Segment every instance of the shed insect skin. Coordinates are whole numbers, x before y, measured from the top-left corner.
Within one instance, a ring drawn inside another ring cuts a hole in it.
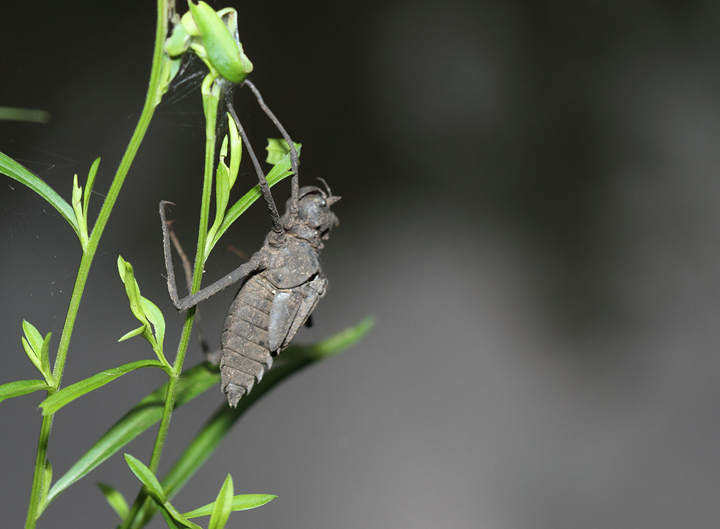
[[[230,102],[227,105],[256,168],[261,188],[269,210],[273,227],[266,237],[263,245],[248,261],[217,282],[183,299],[178,298],[169,242],[169,232],[165,212],[167,202],[161,201],[159,209],[162,225],[169,294],[176,309],[185,311],[237,282],[242,284],[228,311],[222,335],[220,365],[222,383],[220,388],[234,408],[242,396],[250,392],[256,380],[260,381],[266,370],[271,367],[275,356],[288,346],[299,329],[307,322],[319,300],[326,293],[327,281],[320,264],[319,255],[331,229],[338,224],[338,218],[329,208],[341,198],[334,196],[325,182],[326,191],[314,186],[308,186],[298,189],[297,154],[290,138],[266,106],[255,87],[246,80],[262,107],[275,123],[291,147],[291,157],[293,164],[292,193],[283,216],[279,216],[264,175]]]

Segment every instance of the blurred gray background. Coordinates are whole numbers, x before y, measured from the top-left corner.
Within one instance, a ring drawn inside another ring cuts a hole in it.
[[[183,511],[211,502],[228,471],[238,492],[279,494],[269,506],[232,516],[230,527],[562,529],[716,527],[720,518],[720,251],[720,76],[720,3],[708,1],[468,1],[270,2],[240,0],[229,4],[239,10],[241,39],[256,68],[251,77],[294,138],[304,144],[301,181],[323,176],[343,199],[335,208],[341,220],[322,256],[332,287],[315,312],[315,328],[302,331],[296,341],[310,343],[374,315],[378,324],[359,345],[285,383],[252,409],[174,502]],[[103,156],[90,216],[95,216],[142,107],[150,64],[155,11],[154,1],[101,2],[79,1],[4,5],[0,60],[0,105],[47,109],[53,116],[49,125],[0,122],[0,150],[22,162],[69,199],[73,173],[83,182],[94,157]],[[116,343],[134,324],[115,265],[118,253],[133,264],[144,295],[158,303],[168,319],[167,355],[172,357],[183,318],[170,306],[163,276],[158,200],[171,200],[179,234],[188,249],[195,235],[202,169],[203,129],[198,90],[160,105],[101,243],[78,318],[63,384],[153,354],[141,339]],[[75,235],[55,211],[18,183],[0,179],[0,383],[37,376],[19,344],[23,317],[58,341],[80,255]],[[59,477],[136,401],[163,381],[162,375],[141,369],[80,400],[56,415],[49,456]],[[6,528],[23,525],[40,422],[38,393],[0,403],[0,507]],[[132,500],[138,484],[118,454],[51,504],[38,527],[113,527],[118,521],[93,484],[108,481]],[[214,389],[175,413],[161,469],[168,466],[224,397]],[[259,203],[224,240],[249,254],[257,250],[270,222]],[[245,92],[235,102],[256,143],[277,135]],[[215,347],[234,288],[202,305],[208,331]],[[238,266],[238,257],[220,248],[207,267],[206,284]],[[124,450],[147,462],[154,437],[149,431]],[[255,175],[245,166],[237,188],[252,186]],[[202,360],[193,341],[187,365]]]

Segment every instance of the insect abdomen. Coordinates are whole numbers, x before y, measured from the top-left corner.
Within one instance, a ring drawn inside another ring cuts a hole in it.
[[[263,275],[259,274],[248,279],[236,296],[228,311],[222,337],[222,355],[220,364],[222,381],[221,389],[227,396],[230,405],[235,407],[242,395],[250,392],[256,380],[260,381],[265,371],[272,366],[272,357],[268,349],[268,325],[270,311],[274,295],[272,286]]]

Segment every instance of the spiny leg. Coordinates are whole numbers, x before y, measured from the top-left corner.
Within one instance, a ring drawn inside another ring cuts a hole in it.
[[[271,193],[264,173],[258,161],[253,149],[236,113],[229,94],[226,100],[227,109],[231,115],[242,138],[244,145],[248,152],[251,158],[257,174],[260,188],[269,210],[274,232],[280,234],[285,231],[280,220],[280,216]]]
[[[266,114],[273,122],[281,134],[288,144],[290,150],[292,169],[293,173],[291,189],[291,206],[293,210],[293,217],[297,214],[297,210],[299,197],[299,161],[297,151],[294,143],[278,119],[265,103],[259,91],[251,81],[246,79],[243,84],[249,86],[260,106]]]
[[[176,281],[173,267],[170,243],[169,231],[165,214],[165,206],[171,202],[161,201],[159,207],[162,224],[164,254],[168,283],[168,291],[175,308],[180,311],[185,311],[230,286],[244,279],[252,273],[265,269],[267,265],[267,256],[262,250],[253,255],[251,259],[224,277],[207,287],[182,299],[178,297]]]
[[[192,266],[180,243],[180,242],[172,226],[173,221],[168,221],[168,225],[169,233],[172,244],[181,260],[185,276],[188,292],[191,292],[192,280]],[[196,307],[194,322],[201,350],[206,359],[211,362],[217,364],[219,361],[219,356],[217,359],[211,358],[212,354],[203,325],[200,308]]]

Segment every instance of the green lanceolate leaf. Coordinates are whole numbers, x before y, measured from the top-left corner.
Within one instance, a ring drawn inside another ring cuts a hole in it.
[[[234,494],[234,489],[232,477],[228,474],[215,501],[208,529],[223,529],[229,518],[229,516],[232,510],[232,502]]]
[[[84,223],[86,227],[88,226],[87,221],[88,221],[87,217],[88,213],[89,201],[92,190],[101,159],[99,156],[93,163],[88,174],[88,178],[86,184],[84,192],[83,207]]]
[[[50,389],[50,386],[44,380],[23,380],[19,381],[16,381],[0,385],[0,402],[6,399],[21,396],[36,391]]]
[[[242,140],[237,129],[234,119],[228,114],[228,126],[230,141],[230,165],[229,169],[230,187],[231,189],[234,185],[238,175],[242,156]]]
[[[22,323],[23,330],[27,339],[32,349],[39,358],[43,343],[43,338],[39,331],[31,324],[24,319]]]
[[[255,385],[252,392],[241,399],[236,408],[231,408],[225,403],[221,404],[215,413],[201,429],[161,482],[168,498],[172,498],[205,462],[212,454],[240,417],[257,401],[274,388],[278,384],[290,376],[313,364],[329,358],[354,344],[364,336],[373,325],[373,318],[367,318],[360,323],[316,344],[308,346],[290,345],[278,359],[272,369],[264,376],[262,381]],[[130,528],[137,529],[144,526],[153,516],[155,509],[151,506],[140,510]],[[272,499],[269,495],[257,495],[264,497]]]
[[[355,343],[365,335],[373,325],[373,318],[367,318],[354,327],[345,330],[315,345],[304,347],[291,345],[279,358],[287,357],[288,361],[278,362],[254,388],[250,394],[242,398],[234,410],[224,402],[215,414],[200,431],[162,481],[167,496],[172,497],[209,457],[240,416],[254,403],[285,378],[314,363],[330,357]],[[167,388],[166,383],[142,400],[103,435],[100,440],[55,483],[49,494],[50,501],[74,483],[83,477],[161,419]],[[178,392],[175,404],[175,409],[216,385],[221,381],[218,369],[203,363],[183,372],[178,382]],[[153,514],[141,509],[131,527],[141,527]]]
[[[106,370],[93,376],[66,387],[44,400],[40,405],[43,410],[43,415],[48,415],[53,414],[66,405],[78,398],[90,392],[103,386],[119,377],[136,369],[148,367],[165,367],[162,363],[156,360],[143,360],[132,362],[118,367]]]
[[[155,501],[162,505],[167,501],[165,494],[158,480],[148,467],[136,458],[129,454],[124,454],[124,456],[128,465],[132,471],[144,485],[147,489],[148,492]]]
[[[153,326],[156,346],[155,351],[158,356],[159,360],[169,368],[170,367],[163,353],[163,345],[166,325],[163,314],[156,305],[146,298],[142,297],[141,300],[141,304],[144,314]]]
[[[167,384],[163,384],[152,393],[144,398],[104,434],[87,453],[82,456],[55,484],[51,489],[49,496],[50,502],[64,490],[83,477],[143,432],[155,424],[161,419],[167,390]],[[177,388],[176,408],[219,383],[220,375],[217,369],[212,369],[206,364],[200,364],[184,372],[180,377]]]
[[[256,185],[241,198],[228,210],[220,227],[209,245],[206,256],[217,242],[232,224],[238,218],[261,196],[260,185]],[[291,165],[290,157],[288,153],[281,161],[276,164],[268,174],[266,178],[269,186],[272,187],[276,184],[292,174],[290,169]],[[301,144],[296,144],[298,155],[300,155],[301,148]]]
[[[247,510],[259,507],[266,504],[276,498],[276,495],[260,494],[247,494],[245,495],[237,495],[232,498],[231,511],[238,511]],[[215,506],[215,502],[214,502],[182,515],[186,518],[194,518],[211,515]]]
[[[123,521],[129,512],[129,507],[123,495],[110,485],[101,482],[96,484],[108,503]]]
[[[0,107],[0,120],[17,121],[40,123],[46,123],[50,121],[50,116],[49,112],[43,110],[29,109],[13,107],[4,107]]]
[[[52,334],[50,331],[46,336],[43,342],[40,354],[40,360],[43,371],[45,373],[52,379],[52,371],[49,360],[49,354],[50,342]],[[54,379],[51,381],[54,382]]]
[[[150,344],[161,362],[169,369],[171,369],[163,354],[163,344],[165,329],[165,321],[163,315],[156,305],[141,295],[139,286],[134,276],[133,266],[119,255],[117,262],[119,274],[123,282],[133,315],[141,322],[142,326],[127,333],[118,340],[122,341],[141,334]]]
[[[34,326],[23,319],[23,328],[25,335],[21,340],[25,352],[28,357],[42,375],[49,386],[54,387],[55,383],[49,363],[49,344],[52,333],[48,333],[44,339]]]
[[[83,250],[86,249],[88,242],[88,234],[86,222],[86,216],[83,212],[82,206],[83,190],[78,184],[77,174],[75,174],[73,179],[72,200],[71,200],[77,223],[80,230],[80,240]]]
[[[253,69],[252,64],[243,53],[241,45],[234,37],[218,14],[207,4],[201,1],[196,5],[190,0],[188,4],[194,20],[202,36],[202,44],[207,53],[207,57],[210,64],[221,76],[235,84],[240,84]]]
[[[265,149],[269,152],[265,161],[271,165],[275,165],[289,155],[290,149],[286,139],[278,139],[268,138],[268,144]],[[296,144],[296,150],[300,144]]]
[[[183,527],[182,525],[178,524],[166,510],[161,510],[161,514],[162,514],[169,529],[182,529]]]
[[[50,187],[42,180],[33,174],[28,170],[3,153],[0,153],[0,173],[8,176],[22,183],[37,193],[54,207],[69,223],[80,238],[80,230],[76,220],[73,208]]]

